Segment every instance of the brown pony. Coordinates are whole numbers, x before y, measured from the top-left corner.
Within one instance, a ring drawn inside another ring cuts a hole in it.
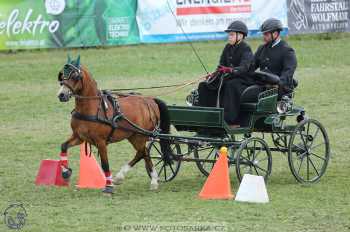
[[[75,97],[75,107],[72,113],[71,126],[73,132],[70,138],[61,145],[61,152],[60,157],[61,161],[62,175],[64,179],[68,180],[73,171],[68,167],[67,152],[68,148],[78,145],[85,141],[95,146],[98,150],[101,161],[101,165],[106,177],[106,185],[102,192],[109,194],[113,194],[113,183],[120,184],[124,179],[127,172],[141,159],[145,160],[146,167],[151,174],[151,189],[158,189],[158,175],[146,150],[146,144],[152,131],[160,130],[163,133],[169,133],[170,125],[168,110],[166,104],[160,100],[155,98],[134,95],[123,97],[115,96],[101,91],[97,88],[97,84],[86,68],[80,65],[80,56],[75,60],[72,61],[68,56],[68,61],[58,75],[58,80],[61,86],[57,96],[61,102],[65,102],[69,101],[70,97]],[[107,152],[107,144],[127,139],[132,144],[136,151],[135,157],[129,162],[123,166],[113,180],[109,167]],[[168,140],[161,140],[161,149],[165,159],[169,161],[171,153]]]

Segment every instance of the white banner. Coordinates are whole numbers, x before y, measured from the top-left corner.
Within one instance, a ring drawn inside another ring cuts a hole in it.
[[[137,15],[136,15],[140,33],[141,42],[151,43],[154,42],[174,42],[192,40],[199,40],[222,39],[227,35],[223,32],[233,20],[241,20],[245,22],[249,29],[249,36],[257,35],[260,26],[265,19],[272,17],[280,19],[287,29],[287,11],[286,0],[139,0],[138,3]]]

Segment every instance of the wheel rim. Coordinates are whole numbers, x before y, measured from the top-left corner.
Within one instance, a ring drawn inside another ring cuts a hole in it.
[[[249,138],[241,145],[237,151],[236,158],[236,170],[239,181],[241,181],[244,175],[245,174],[249,174],[263,176],[266,181],[271,172],[272,164],[272,160],[271,153],[268,146],[266,142],[259,138]]]
[[[213,161],[217,159],[219,155],[218,154],[219,148],[215,146],[208,146],[204,147],[196,147],[193,152],[194,152],[194,157],[197,159],[204,159],[213,160]],[[212,169],[215,163],[216,162],[208,163],[210,162],[196,161],[196,164],[198,168],[203,175],[208,176]]]
[[[158,141],[152,141],[149,145],[148,147],[148,151],[153,164],[153,167],[157,172],[159,179],[159,181],[163,182],[167,182],[172,180],[173,179],[174,179],[178,172],[180,167],[181,162],[182,161],[173,159],[171,163],[170,164],[165,162],[164,163],[163,156],[161,150],[160,145]],[[181,154],[181,150],[179,145],[177,144],[171,144],[171,150],[174,155],[179,155]],[[151,173],[147,170],[149,177],[151,177]]]
[[[310,183],[318,181],[322,176],[325,172],[328,164],[330,152],[329,142],[327,134],[323,126],[319,122],[315,120],[310,119],[300,123],[293,133],[289,145],[288,158],[289,164],[291,171],[294,176],[299,182],[306,183]]]

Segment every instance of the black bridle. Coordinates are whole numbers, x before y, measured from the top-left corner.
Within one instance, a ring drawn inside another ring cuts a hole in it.
[[[76,93],[72,86],[63,81],[68,80],[70,80],[71,79],[75,81],[81,81],[82,87],[83,85],[83,78],[84,80],[82,73],[81,68],[74,65],[70,63],[66,63],[68,64],[65,64],[62,70],[59,74],[58,80],[60,84],[66,86],[71,92],[70,96],[68,97],[73,97],[79,99],[89,99],[94,100],[92,99],[101,100],[101,91],[99,91],[98,95],[94,96],[83,96]]]

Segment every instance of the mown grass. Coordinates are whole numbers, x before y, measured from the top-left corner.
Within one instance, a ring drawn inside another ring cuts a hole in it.
[[[79,166],[79,148],[70,149],[70,161],[74,171],[71,188],[38,187],[33,184],[41,160],[47,158],[58,159],[59,146],[70,134],[69,121],[73,103],[63,104],[58,102],[56,95],[58,89],[57,74],[65,62],[67,53],[74,56],[81,54],[83,64],[89,68],[101,88],[126,88],[179,83],[200,77],[204,73],[189,46],[184,44],[127,46],[103,49],[28,51],[8,54],[0,53],[0,144],[1,152],[0,173],[0,210],[5,209],[9,204],[22,201],[29,215],[22,231],[115,231],[124,223],[171,223],[175,222],[200,223],[220,223],[229,231],[350,231],[350,184],[349,180],[350,160],[349,156],[350,144],[348,121],[350,117],[349,99],[350,67],[350,54],[349,39],[346,35],[323,39],[313,36],[289,38],[289,43],[295,48],[298,58],[298,70],[296,75],[300,82],[294,103],[305,107],[309,116],[322,122],[327,129],[331,144],[332,156],[328,170],[319,183],[311,186],[304,186],[296,183],[288,168],[286,155],[274,154],[272,175],[268,183],[268,191],[271,202],[265,205],[238,203],[231,201],[203,201],[196,198],[205,180],[193,163],[184,163],[175,181],[161,185],[160,190],[156,192],[149,191],[149,180],[142,161],[130,172],[124,184],[117,187],[113,198],[103,197],[99,190],[74,190]],[[209,70],[215,69],[224,41],[194,43]],[[109,146],[110,165],[114,173],[134,155],[131,145],[122,142]],[[188,87],[173,94],[161,97],[170,104],[184,104],[184,98],[192,87]],[[255,51],[260,40],[248,40]],[[148,95],[160,95],[161,91],[143,91]],[[232,174],[232,183],[236,191],[238,187],[237,180]],[[8,231],[6,225],[0,224],[0,231]]]

